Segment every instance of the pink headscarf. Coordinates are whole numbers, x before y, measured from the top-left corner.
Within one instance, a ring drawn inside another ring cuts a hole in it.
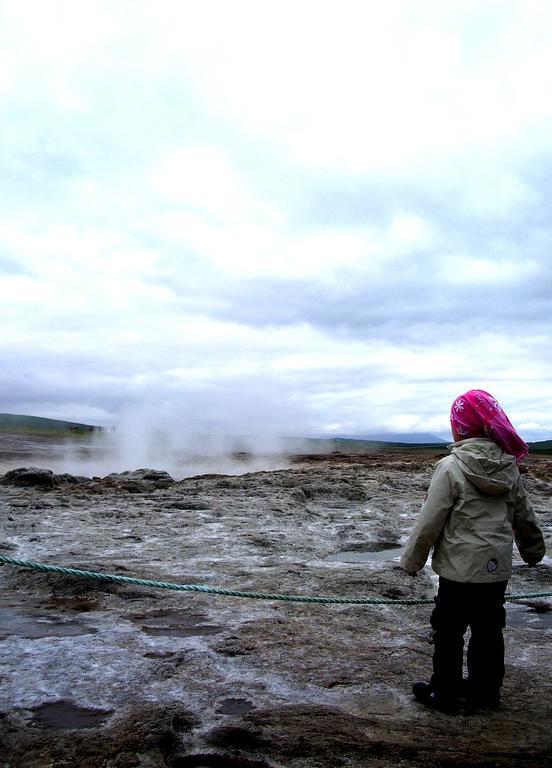
[[[456,398],[451,407],[450,422],[462,439],[485,436],[492,439],[507,453],[514,456],[517,464],[528,452],[528,446],[517,433],[499,404],[491,395],[482,390],[471,390]]]

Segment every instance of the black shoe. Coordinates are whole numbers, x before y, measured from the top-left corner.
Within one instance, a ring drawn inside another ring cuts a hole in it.
[[[418,682],[412,685],[412,689],[415,699],[421,703],[445,714],[454,715],[458,714],[459,704],[458,700],[445,698],[436,694],[428,683]]]
[[[498,711],[500,707],[500,691],[490,691],[478,690],[473,684],[472,679],[463,679],[461,685],[461,698],[467,701],[470,706],[475,709],[486,709],[494,711]]]
[[[468,700],[472,697],[473,693],[473,687],[472,682],[469,678],[465,678],[461,680],[460,687],[460,698],[464,700]]]
[[[432,692],[433,692],[431,687],[429,684],[422,682],[417,682],[413,684],[412,689],[414,696],[416,700],[422,703],[426,703],[430,700]]]
[[[493,693],[489,694],[479,693],[481,694],[472,695],[468,700],[469,706],[474,709],[480,709],[494,711],[498,711],[500,708],[500,693]]]

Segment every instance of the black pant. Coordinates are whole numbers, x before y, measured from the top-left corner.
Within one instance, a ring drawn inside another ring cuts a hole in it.
[[[504,643],[502,631],[505,624],[504,594],[508,582],[470,583],[455,582],[440,577],[438,593],[435,599],[436,606],[431,615],[434,644],[432,688],[439,697],[456,700],[460,694],[463,671],[463,658],[464,636],[469,625],[471,632],[467,654],[468,676],[471,692],[476,696],[490,696],[497,695],[504,679]]]

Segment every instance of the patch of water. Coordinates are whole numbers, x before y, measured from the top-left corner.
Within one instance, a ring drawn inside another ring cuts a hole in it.
[[[162,612],[156,612],[156,616],[144,616],[140,622],[142,631],[149,635],[156,636],[183,637],[205,636],[218,634],[223,631],[223,627],[207,623],[205,616],[174,611],[166,611]]]
[[[171,768],[272,768],[267,761],[241,758],[220,754],[202,754],[186,755],[173,755],[170,760]]]
[[[552,628],[552,610],[543,610],[539,603],[536,608],[522,604],[506,603],[506,628],[517,628],[541,630],[546,630]]]
[[[387,548],[377,551],[343,551],[327,556],[324,560],[328,562],[361,563],[373,561],[389,561],[399,558],[404,550],[404,547]]]
[[[114,712],[111,710],[105,710],[86,708],[69,701],[63,700],[50,703],[44,703],[33,709],[33,723],[38,726],[44,728],[67,729],[81,729],[92,728],[101,725],[106,718]]]
[[[241,698],[228,698],[221,701],[216,711],[222,714],[241,715],[250,712],[253,708],[253,704],[248,700]]]
[[[18,606],[8,605],[0,608],[0,639],[13,635],[32,640],[48,637],[60,637],[77,636],[95,633],[95,629],[86,626],[76,621],[59,619],[46,618],[44,613],[30,613]]]

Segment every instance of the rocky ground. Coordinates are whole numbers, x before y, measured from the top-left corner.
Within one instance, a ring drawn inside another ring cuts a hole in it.
[[[0,764],[5,768],[164,768],[318,768],[364,766],[375,768],[552,767],[551,699],[552,671],[552,599],[508,604],[507,673],[500,712],[464,711],[455,717],[428,711],[411,699],[411,682],[429,677],[432,651],[429,629],[430,606],[320,606],[171,592],[25,571],[8,565],[0,568]],[[345,596],[432,597],[435,584],[429,568],[414,579],[403,572],[394,558],[408,535],[428,485],[436,455],[411,451],[357,456],[295,457],[292,468],[234,476],[202,475],[177,481],[160,471],[141,471],[92,479],[44,472],[5,473],[0,479],[0,502],[4,529],[0,554],[77,568],[247,590]],[[530,457],[525,482],[546,534],[549,554],[552,540],[552,458]],[[530,569],[516,559],[510,592],[552,591],[552,561]]]

